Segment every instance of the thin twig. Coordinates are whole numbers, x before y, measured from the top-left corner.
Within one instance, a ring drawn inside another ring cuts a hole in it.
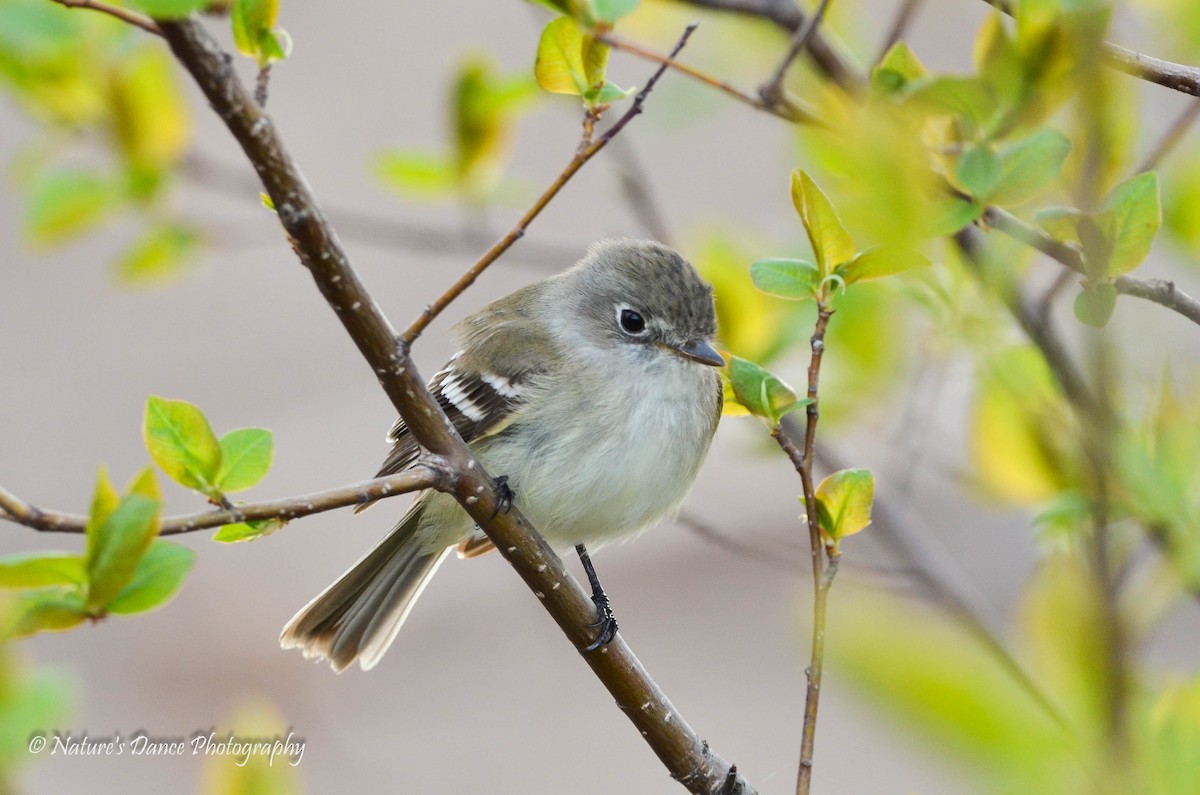
[[[650,186],[647,176],[648,172],[630,143],[627,135],[614,140],[610,150],[610,158],[616,167],[617,179],[634,220],[651,239],[673,246],[673,238],[667,226],[666,215]]]
[[[796,30],[790,43],[789,48],[783,59],[776,68],[770,79],[759,88],[759,95],[769,107],[788,107],[792,104],[787,97],[783,85],[787,71],[797,56],[809,46],[830,5],[831,0],[821,0],[815,11],[809,18],[804,25]]]
[[[635,42],[609,31],[598,35],[600,39],[614,48],[632,54],[649,61],[661,64],[669,63],[671,68],[695,80],[718,90],[749,106],[761,111],[766,112],[793,123],[808,123],[826,126],[814,113],[793,102],[787,107],[776,104],[769,104],[762,99],[739,89],[729,82],[682,62],[670,60],[666,56]]]
[[[268,98],[271,70],[271,65],[268,64],[261,67],[256,77],[254,97],[260,107],[265,108]]]
[[[903,0],[890,28],[883,40],[874,63],[879,64],[891,49],[904,35],[915,16],[923,0]]]
[[[693,23],[688,25],[668,57],[659,67],[636,96],[630,108],[598,138],[579,149],[557,177],[511,229],[486,252],[451,287],[424,310],[402,335],[403,342],[410,346],[431,322],[456,298],[474,282],[480,274],[525,234],[525,230],[577,171],[608,144],[631,120],[642,112],[645,99],[668,68],[669,63],[682,49],[697,25]],[[589,137],[585,126],[584,141]]]
[[[791,461],[800,476],[804,495],[809,538],[814,592],[811,662],[807,670],[807,685],[796,793],[800,795],[808,795],[811,785],[816,725],[823,670],[828,592],[837,573],[840,553],[834,546],[826,546],[821,533],[813,473],[814,450],[819,413],[818,393],[820,372],[825,346],[825,333],[832,311],[822,301],[818,301],[816,324],[810,342],[812,352],[809,365],[807,395],[811,402],[806,407],[807,417],[803,447],[799,449],[788,435],[782,422],[776,425],[771,434]]]
[[[694,794],[714,795],[725,785],[731,766],[712,751],[676,709],[619,635],[597,653],[582,654],[594,638],[595,605],[561,560],[515,507],[501,512],[499,489],[459,436],[416,369],[404,344],[357,276],[333,230],[275,128],[238,81],[226,54],[196,20],[161,21],[163,36],[254,165],[299,258],[361,352],[417,442],[430,453],[441,457],[454,475],[451,494],[484,531],[533,592],[667,769]],[[754,790],[738,775],[732,792],[748,795]]]
[[[353,505],[359,505],[403,494],[435,487],[446,488],[447,471],[420,464],[402,473],[296,497],[238,505],[226,510],[218,510],[164,518],[159,532],[161,536],[182,534],[239,522],[279,519],[285,521]],[[83,533],[89,517],[41,509],[24,502],[0,487],[0,517],[45,532]]]
[[[50,0],[66,8],[94,10],[113,17],[155,35],[162,36],[161,30],[158,25],[150,18],[124,8],[111,5],[100,0]]]
[[[1135,171],[1138,174],[1153,170],[1180,141],[1200,115],[1200,98],[1189,101],[1183,112],[1179,115]]]

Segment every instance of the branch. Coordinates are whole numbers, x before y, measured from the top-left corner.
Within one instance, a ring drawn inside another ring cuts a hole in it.
[[[570,162],[512,228],[498,241],[444,293],[423,311],[404,333],[402,339],[404,344],[411,345],[434,319],[478,278],[480,274],[525,234],[525,230],[577,171],[608,144],[633,118],[642,113],[645,100],[676,55],[682,50],[697,24],[690,23],[671,52],[635,97],[631,107],[602,135],[594,141],[590,141],[592,114],[585,121],[583,141]]]
[[[1161,161],[1179,142],[1200,115],[1200,98],[1190,101],[1182,112],[1136,170],[1135,173],[1141,173],[1155,169]]]
[[[694,6],[757,17],[771,22],[785,31],[793,34],[805,25],[806,15],[790,0],[683,0]],[[819,70],[846,92],[854,96],[866,88],[866,80],[856,66],[852,65],[846,56],[839,52],[817,31],[806,45],[808,53]]]
[[[1102,44],[1103,61],[1106,65],[1117,70],[1171,89],[1195,96],[1200,96],[1200,68],[1176,63],[1143,54],[1105,40]],[[1011,0],[983,0],[1009,16],[1014,16]]]
[[[1075,272],[1086,276],[1087,270],[1083,253],[1077,248],[1057,240],[1043,231],[1025,223],[1013,215],[997,207],[989,206],[981,218],[989,226],[1039,251]],[[1143,279],[1127,275],[1116,277],[1113,283],[1117,292],[1151,301],[1174,311],[1195,323],[1200,324],[1200,301],[1180,290],[1171,281],[1158,279]]]
[[[671,59],[644,46],[639,43],[619,36],[612,31],[598,33],[598,38],[615,49],[621,50],[655,63],[668,64],[678,72],[720,91],[749,106],[761,111],[766,112],[793,123],[808,123],[826,126],[815,114],[792,101],[786,103],[771,103],[743,91],[726,81],[692,66]]]
[[[516,509],[499,513],[499,492],[431,395],[408,355],[408,347],[396,334],[353,270],[337,238],[275,128],[237,81],[228,58],[208,33],[194,20],[159,22],[165,38],[252,162],[300,259],[358,347],[411,432],[424,449],[442,458],[457,476],[450,492],[495,544],[581,653],[591,642],[595,607],[589,596],[570,575],[561,560]],[[696,734],[649,676],[620,635],[598,652],[582,656],[674,777],[694,793],[753,793],[753,789]]]
[[[802,733],[800,759],[796,791],[797,795],[808,795],[811,785],[816,724],[823,670],[827,599],[828,592],[837,573],[840,554],[833,546],[827,547],[822,537],[813,474],[814,447],[819,416],[818,391],[820,371],[825,346],[824,339],[827,324],[833,313],[822,301],[818,301],[816,326],[810,341],[812,353],[808,370],[807,396],[812,401],[806,406],[807,420],[803,448],[798,448],[786,432],[782,421],[772,430],[772,434],[801,477],[809,535],[814,592],[814,615],[810,665],[807,670],[807,686]]]
[[[903,0],[888,32],[883,39],[874,62],[876,64],[880,63],[890,50],[904,35],[915,16],[923,0]]]
[[[160,36],[162,35],[160,28],[152,19],[124,8],[110,5],[99,0],[50,0],[67,8],[93,10],[116,18],[126,23],[137,27],[149,33]]]
[[[796,29],[786,54],[768,81],[759,88],[759,94],[763,101],[772,107],[791,107],[792,103],[787,97],[783,87],[783,82],[790,66],[801,51],[807,49],[817,32],[818,28],[826,13],[831,0],[821,0],[812,16],[808,18],[804,24]]]
[[[447,489],[450,473],[443,468],[420,463],[402,473],[296,497],[239,505],[227,510],[218,510],[164,518],[161,523],[160,536],[177,535],[239,522],[279,519],[287,521],[352,505],[357,505],[430,488]],[[22,501],[0,487],[0,517],[45,532],[84,533],[88,520],[87,516],[62,513],[40,509]]]

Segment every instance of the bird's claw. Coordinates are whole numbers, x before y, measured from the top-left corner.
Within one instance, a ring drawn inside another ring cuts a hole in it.
[[[494,482],[499,492],[499,497],[494,510],[489,520],[490,521],[502,512],[506,514],[510,511],[515,497],[515,493],[508,485],[508,476],[500,476],[495,478]]]
[[[602,590],[593,594],[591,598],[597,609],[597,620],[588,624],[588,626],[598,628],[597,636],[589,646],[584,649],[585,653],[592,652],[609,643],[614,639],[618,631],[618,623],[612,610],[608,597]]]

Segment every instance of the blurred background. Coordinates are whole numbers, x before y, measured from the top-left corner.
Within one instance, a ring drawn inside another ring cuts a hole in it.
[[[24,16],[32,2],[0,1],[0,61],[9,89],[0,105],[0,268],[0,485],[33,505],[84,514],[101,463],[121,485],[149,462],[139,434],[147,394],[198,404],[218,433],[248,425],[274,431],[275,466],[245,500],[290,496],[366,479],[383,457],[394,411],[284,238],[236,144],[159,42],[83,11]],[[355,518],[346,510],[309,517],[255,543],[220,545],[203,532],[176,538],[198,554],[180,594],[161,610],[13,642],[4,650],[7,693],[37,687],[41,725],[23,727],[3,757],[7,786],[25,792],[232,791],[228,759],[33,756],[24,747],[29,729],[172,739],[202,732],[297,735],[307,747],[288,777],[281,760],[250,791],[334,791],[591,793],[680,791],[524,586],[498,556],[446,563],[378,668],[338,674],[277,647],[282,624],[389,530],[404,508],[402,497]],[[1085,791],[1041,740],[1054,730],[1034,691],[1074,718],[1068,658],[1055,644],[1083,622],[1062,557],[1078,547],[1056,523],[1032,517],[1062,503],[988,455],[980,418],[980,363],[1022,338],[1002,308],[971,284],[947,245],[927,245],[937,276],[866,286],[835,315],[823,388],[820,468],[872,467],[879,487],[875,526],[844,542],[844,564],[831,596],[829,655],[817,734],[815,788],[826,793],[992,792],[1030,775],[1021,791]],[[295,47],[271,72],[269,112],[337,229],[362,278],[394,325],[405,325],[513,222],[575,152],[581,115],[577,98],[548,95],[526,85],[548,9],[520,1],[336,4],[286,0],[278,18]],[[626,639],[692,726],[766,794],[793,791],[798,755],[812,593],[798,477],[754,417],[726,417],[682,519],[595,559]],[[618,235],[663,237],[718,283],[728,348],[761,361],[796,387],[803,384],[812,309],[764,297],[749,284],[748,264],[768,256],[807,256],[807,243],[787,192],[792,168],[837,170],[836,161],[789,124],[669,72],[632,125],[570,182],[519,243],[429,329],[414,354],[428,376],[453,352],[451,325],[490,300],[574,262],[593,239]],[[39,172],[66,164],[102,178],[121,166],[87,91],[40,103],[20,59],[45,56],[57,24],[72,26],[79,75],[141,56],[163,150],[172,177],[145,170],[142,199],[106,207],[101,199],[39,223],[38,203],[66,200],[36,186]],[[1156,550],[1131,531],[1121,547],[1136,613],[1127,648],[1138,686],[1191,706],[1167,727],[1182,759],[1194,764],[1200,699],[1194,685],[1200,610]],[[753,93],[786,52],[787,35],[771,24],[673,2],[647,2],[617,27],[622,35],[664,52],[692,18],[701,22],[682,58]],[[1170,370],[1185,417],[1197,362],[1196,326],[1155,304],[1122,297],[1106,333],[1122,348],[1121,391],[1138,414]],[[1184,137],[1162,171],[1167,223],[1140,275],[1175,279],[1183,290],[1198,292],[1194,198],[1200,143]],[[979,0],[926,0],[903,36],[930,72],[972,73],[972,41],[992,10]],[[1200,62],[1200,41],[1186,25],[1187,4],[1159,0],[1119,7],[1106,37],[1161,57]],[[1116,76],[1125,171],[1146,155],[1193,97]],[[455,163],[452,100],[456,81],[472,73],[505,88],[508,106],[473,164]],[[865,73],[900,8],[898,2],[837,0],[822,30]],[[82,539],[4,524],[0,553],[82,548]],[[997,249],[1033,286],[1051,285],[1060,269],[1013,246]],[[608,74],[618,86],[642,86],[654,65],[614,50]],[[825,110],[829,85],[802,62],[788,84],[805,102]],[[1069,295],[1052,310],[1074,352],[1096,343],[1073,318]],[[163,479],[167,514],[202,511],[204,499]],[[846,211],[844,221],[860,243],[877,241],[870,214]],[[1186,772],[1137,792],[1199,792]],[[205,22],[232,49],[226,19]],[[252,84],[254,60],[240,57],[237,69]],[[1076,653],[1095,639],[1070,637]]]

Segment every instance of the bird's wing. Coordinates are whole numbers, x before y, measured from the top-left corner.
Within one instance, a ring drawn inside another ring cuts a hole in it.
[[[464,346],[430,382],[430,390],[467,444],[500,432],[520,416],[524,408],[541,393],[552,370],[551,338],[518,307],[512,309],[491,307],[463,323]],[[393,446],[375,477],[397,473],[412,465],[421,451],[403,419],[398,419],[387,436]]]

